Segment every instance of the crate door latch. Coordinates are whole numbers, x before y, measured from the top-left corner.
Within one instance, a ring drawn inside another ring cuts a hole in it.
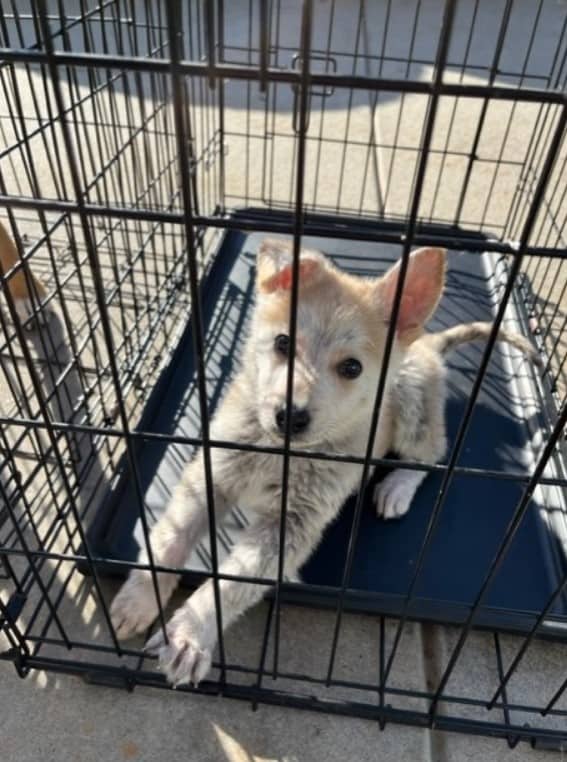
[[[317,71],[320,73],[337,73],[337,61],[333,56],[327,55],[318,55],[314,54],[309,57],[311,71]],[[308,129],[313,96],[324,99],[333,95],[335,88],[331,86],[323,86],[320,88],[314,87],[309,89],[305,129]],[[300,131],[299,96],[300,92],[300,87],[295,84],[291,85],[294,94],[293,107],[293,130],[297,135]],[[292,58],[291,68],[295,70],[302,70],[303,58],[301,54],[297,53]]]

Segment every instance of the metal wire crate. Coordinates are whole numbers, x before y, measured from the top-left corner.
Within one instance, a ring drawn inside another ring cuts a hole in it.
[[[303,240],[314,241],[351,271],[377,272],[421,243],[450,249],[449,287],[436,319],[441,326],[481,316],[494,322],[488,346],[465,351],[450,367],[453,393],[448,411],[451,447],[445,462],[432,468],[415,512],[392,528],[373,517],[364,498],[372,466],[392,467],[393,459],[360,458],[362,485],[305,569],[303,582],[263,579],[270,600],[222,637],[213,675],[196,690],[259,702],[274,703],[390,721],[498,736],[557,748],[567,742],[565,680],[541,687],[529,659],[541,636],[562,656],[567,620],[564,597],[567,526],[565,497],[566,331],[567,8],[554,0],[328,2],[81,0],[7,0],[0,5],[0,203],[2,219],[17,245],[20,261],[0,275],[4,293],[0,339],[0,624],[7,646],[1,653],[23,676],[33,669],[52,669],[124,687],[167,684],[138,644],[118,643],[107,609],[119,578],[135,565],[137,549],[195,447],[243,447],[242,442],[210,442],[207,422],[233,368],[250,306],[255,246],[264,232],[292,237],[296,255]],[[209,534],[183,572],[186,585],[210,575],[217,585],[219,560],[249,519],[238,510],[226,527],[217,527],[209,504]],[[512,326],[535,340],[544,362],[540,372],[494,345],[500,325]],[[438,671],[414,669],[416,621],[436,645],[435,625],[446,624]],[[46,292],[31,289],[32,316],[22,320],[9,286],[20,275],[40,278]],[[480,696],[470,684],[471,644],[491,650],[485,668],[492,695]],[[372,645],[353,673],[341,656],[360,644],[362,633]],[[319,644],[306,665],[293,647],[303,636]],[[298,606],[325,607],[305,634]],[[505,454],[495,461],[478,440],[486,430]],[[464,564],[461,555],[472,530],[479,541]],[[379,392],[368,436],[373,439],[380,407]],[[485,525],[474,519],[480,505],[489,508]],[[407,567],[387,555],[394,543]],[[285,462],[299,453],[282,447]],[[378,546],[380,566],[368,561]]]

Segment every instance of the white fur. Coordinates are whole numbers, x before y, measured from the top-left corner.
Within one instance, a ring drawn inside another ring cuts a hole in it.
[[[397,269],[372,282],[339,272],[322,256],[309,253],[300,292],[293,398],[295,404],[309,409],[312,418],[308,430],[293,439],[293,448],[317,447],[331,453],[364,454],[393,295]],[[445,452],[444,404],[446,396],[442,356],[426,338],[420,339],[420,328],[411,317],[414,304],[426,318],[435,308],[443,286],[444,254],[440,250],[426,249],[411,255],[400,314],[373,451],[374,457],[382,457],[392,448],[403,458],[434,464]],[[275,423],[275,413],[286,400],[287,362],[275,349],[274,338],[289,329],[289,295],[286,291],[292,252],[279,242],[267,242],[259,251],[258,298],[242,369],[232,383],[211,424],[211,438],[272,447],[283,443]],[[256,519],[219,569],[223,574],[272,580],[277,576],[283,456],[215,448],[211,452],[216,519],[220,522],[228,507],[239,502],[256,513]],[[284,555],[284,574],[293,579],[320,539],[324,529],[336,516],[347,497],[359,488],[362,467],[357,464],[291,457]],[[146,644],[149,651],[158,655],[160,667],[172,684],[197,683],[208,673],[218,636],[213,582],[209,580],[193,593],[167,624],[167,644],[161,630]],[[153,528],[150,537],[154,560],[161,566],[181,567],[207,526],[207,498],[202,453],[198,452],[187,468],[166,511]],[[146,630],[159,613],[149,571],[133,570],[112,604],[111,615],[118,637],[125,638]],[[386,477],[374,493],[378,514],[387,519],[404,516],[426,472],[397,469]],[[223,580],[219,581],[223,629],[261,598],[267,587],[245,581]],[[362,362],[363,372],[357,379],[346,380],[337,373],[338,364],[350,356]],[[161,603],[165,606],[177,584],[176,574],[158,573]],[[436,284],[423,283],[429,272]],[[146,551],[141,552],[140,561],[147,562]],[[430,302],[421,303],[425,291]]]
[[[374,499],[378,516],[388,519],[401,518],[409,509],[415,493],[427,475],[427,471],[421,471],[402,469],[397,469],[385,477],[375,488]]]

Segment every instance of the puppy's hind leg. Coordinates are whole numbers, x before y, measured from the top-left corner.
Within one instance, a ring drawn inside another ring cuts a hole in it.
[[[395,432],[393,448],[403,460],[418,461],[427,464],[436,464],[446,452],[446,439],[444,415],[445,397],[445,389],[442,368],[429,379],[419,379],[419,383],[413,378],[414,384],[404,383],[399,386],[396,408]],[[428,470],[407,469],[397,468],[376,485],[374,492],[374,501],[378,515],[386,519],[401,518],[409,509],[418,489],[427,476]]]
[[[427,471],[398,468],[386,476],[375,488],[374,499],[377,515],[386,519],[401,518],[409,509],[417,490],[427,475]]]

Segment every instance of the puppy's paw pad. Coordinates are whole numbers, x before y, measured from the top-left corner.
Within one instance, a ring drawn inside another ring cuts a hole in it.
[[[415,487],[406,480],[403,473],[393,472],[385,477],[383,481],[377,484],[374,491],[373,499],[378,516],[386,520],[400,518],[409,510],[415,491]]]
[[[150,638],[144,649],[148,653],[157,656],[160,670],[164,673],[169,683],[174,687],[184,684],[190,684],[197,686],[204,678],[211,668],[214,645],[205,643],[197,634],[191,619],[184,616],[182,609],[170,621],[167,626],[167,641],[166,645],[162,628]]]
[[[136,582],[128,580],[123,586],[114,599],[110,608],[110,617],[117,636],[121,640],[130,638],[148,629],[158,615],[158,610],[152,584]]]

